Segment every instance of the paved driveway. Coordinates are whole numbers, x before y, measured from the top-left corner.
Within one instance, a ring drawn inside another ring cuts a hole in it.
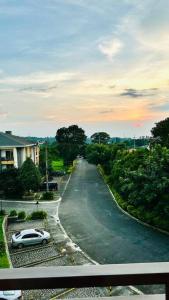
[[[94,165],[89,164],[84,160],[79,160],[79,162],[76,170],[72,176],[62,200],[59,211],[61,222],[69,235],[73,240],[76,243],[94,259],[103,264],[108,263],[127,263],[146,262],[169,261],[169,236],[168,236],[138,223],[124,214],[117,208],[107,187],[103,181],[101,176]]]

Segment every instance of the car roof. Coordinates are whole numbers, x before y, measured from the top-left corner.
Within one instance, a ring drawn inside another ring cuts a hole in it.
[[[0,296],[3,297],[1,296],[5,297],[4,299],[6,298],[7,299],[6,297],[10,297],[9,299],[12,299],[11,296],[15,296],[20,297],[22,293],[21,290],[12,290],[8,291],[0,291]]]
[[[22,230],[20,231],[21,235],[25,234],[34,233],[37,231],[34,229],[24,229],[26,230]]]

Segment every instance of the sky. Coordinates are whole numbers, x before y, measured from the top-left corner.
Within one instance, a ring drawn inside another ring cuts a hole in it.
[[[152,127],[158,122],[169,117],[169,0],[161,0],[73,0],[0,0],[0,118],[1,122],[0,131],[11,130],[14,134],[24,136],[54,136],[59,128],[75,124],[83,128],[88,136],[103,130],[112,136],[130,137],[149,136]]]

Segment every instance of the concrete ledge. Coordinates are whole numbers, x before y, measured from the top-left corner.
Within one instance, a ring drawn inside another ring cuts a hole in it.
[[[165,295],[160,294],[158,295],[139,295],[123,296],[115,296],[111,297],[91,298],[73,298],[73,300],[85,300],[83,299],[88,300],[165,300]],[[51,298],[54,299],[56,298]],[[57,299],[60,300],[62,299]]]
[[[12,265],[12,263],[10,257],[8,246],[8,244],[6,236],[6,232],[7,220],[7,216],[5,216],[3,222],[2,227],[4,240],[6,253],[8,260],[10,268],[14,267]]]

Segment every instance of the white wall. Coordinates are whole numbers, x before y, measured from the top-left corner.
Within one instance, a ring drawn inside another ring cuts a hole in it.
[[[13,148],[14,164],[14,165],[17,169],[18,168],[18,164],[17,155],[17,149],[15,148]]]
[[[1,157],[6,157],[6,150],[1,150]]]

